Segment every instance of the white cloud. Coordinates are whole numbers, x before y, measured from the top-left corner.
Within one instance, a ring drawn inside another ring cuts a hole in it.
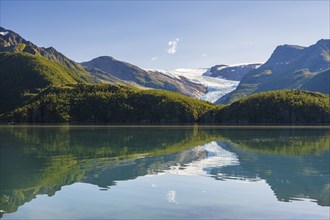
[[[154,56],[156,57],[152,57],[151,60],[154,61],[158,59],[158,56]]]
[[[177,38],[173,40],[168,42],[169,48],[167,50],[168,53],[171,54],[175,54],[176,52],[177,45],[179,41],[179,38]]]
[[[204,53],[200,55],[203,57],[205,57],[209,55]]]

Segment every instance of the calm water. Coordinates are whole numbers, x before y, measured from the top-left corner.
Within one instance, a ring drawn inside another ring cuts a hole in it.
[[[330,210],[329,148],[330,138],[330,128],[218,128],[193,126],[189,127],[81,127],[59,126],[55,127],[17,126],[1,126],[0,130],[1,150],[0,203],[1,217],[5,219],[93,219],[130,218],[147,219],[191,218],[264,219],[328,219]]]

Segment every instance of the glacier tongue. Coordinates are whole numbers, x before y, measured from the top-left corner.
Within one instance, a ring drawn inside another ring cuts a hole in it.
[[[185,68],[181,68],[173,71],[171,71],[157,70],[157,71],[167,75],[174,78],[179,78],[182,76],[186,78],[195,83],[198,83],[204,85],[208,89],[207,93],[200,97],[200,99],[214,103],[215,102],[220,98],[226,94],[234,90],[235,90],[239,83],[239,81],[235,81],[223,79],[219,77],[214,77],[208,76],[211,74],[208,74],[210,69],[205,68],[189,69]]]
[[[203,84],[207,87],[208,90],[206,94],[201,97],[200,99],[214,103],[215,102],[223,96],[232,91],[235,90],[239,83],[239,81],[233,81],[219,78],[204,76],[204,83],[202,81],[201,84]],[[205,83],[208,80],[212,81],[212,85],[211,83],[209,84]]]

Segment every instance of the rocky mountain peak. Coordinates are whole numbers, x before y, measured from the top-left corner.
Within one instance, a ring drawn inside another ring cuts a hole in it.
[[[258,68],[261,64],[259,63],[253,63],[255,64],[250,64],[232,65],[233,66],[227,65],[223,65],[225,64],[218,65],[211,67],[210,72],[211,72],[211,76],[215,77],[219,77],[230,80],[239,81],[249,72]]]
[[[318,40],[316,44],[321,46],[325,46],[329,48],[330,46],[330,39],[320,39],[319,42]]]
[[[265,64],[266,65],[282,64],[290,62],[295,59],[297,59],[295,58],[301,54],[301,53],[305,48],[305,47],[294,45],[286,45],[288,44],[284,45],[277,46],[271,56]]]

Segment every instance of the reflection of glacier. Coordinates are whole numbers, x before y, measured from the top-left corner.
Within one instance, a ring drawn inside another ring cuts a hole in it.
[[[218,167],[218,168],[222,167],[238,165],[239,161],[237,155],[222,148],[218,143],[214,141],[202,146],[195,147],[190,150],[196,154],[194,155],[205,155],[204,158],[182,165],[178,164],[170,167],[170,169],[165,171],[165,173],[169,173],[183,175],[209,175],[211,169]]]

